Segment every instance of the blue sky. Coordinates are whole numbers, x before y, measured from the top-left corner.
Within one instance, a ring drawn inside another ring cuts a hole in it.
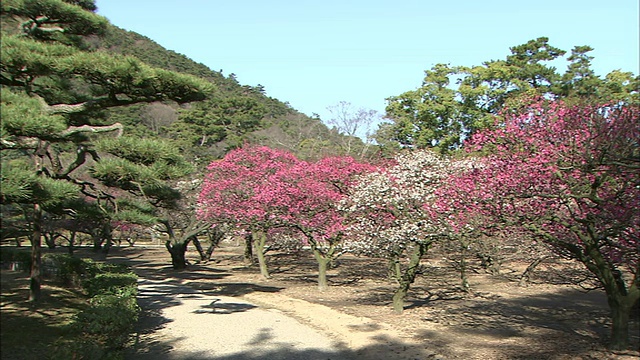
[[[309,115],[316,113],[325,121],[331,116],[326,107],[348,100],[355,108],[373,109],[383,113],[387,98],[419,87],[425,71],[439,62],[453,65],[480,65],[483,61],[503,59],[509,54],[509,48],[542,36],[548,36],[550,44],[569,52],[575,45],[589,45],[594,48],[593,69],[602,77],[615,68],[639,74],[639,6],[637,0],[548,0],[526,1],[511,0],[393,1],[327,0],[323,1],[207,0],[97,0],[98,13],[108,18],[114,25],[146,36],[168,49],[176,51],[225,74],[235,73],[239,82],[244,85],[264,85],[267,95],[289,103],[296,109]],[[567,63],[563,61],[556,66],[563,72]]]

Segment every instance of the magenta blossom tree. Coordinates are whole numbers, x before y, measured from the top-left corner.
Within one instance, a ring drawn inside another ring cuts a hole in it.
[[[473,170],[451,180],[454,184],[440,194],[440,198],[448,201],[442,206],[458,209],[456,221],[461,225],[476,217],[487,219],[485,225],[499,222],[508,228],[527,231],[535,238],[543,240],[562,255],[580,262],[589,270],[605,290],[612,315],[611,348],[624,350],[628,345],[629,319],[632,308],[640,297],[639,239],[640,231],[640,139],[639,114],[637,108],[616,105],[610,106],[581,106],[569,107],[559,102],[533,101],[517,113],[505,113],[504,121],[493,129],[477,133],[468,143],[470,150],[482,152],[486,155]]]
[[[273,194],[277,189],[270,179],[275,174],[284,169],[292,167],[300,162],[295,156],[285,151],[261,147],[248,146],[230,152],[221,160],[212,162],[208,167],[208,172],[204,180],[198,202],[198,218],[214,223],[224,223],[234,225],[238,228],[250,233],[263,277],[268,278],[269,274],[265,257],[265,247],[267,240],[267,234],[270,230],[284,226],[283,219],[274,212],[274,202],[278,198],[268,194]]]
[[[272,213],[279,217],[287,226],[300,232],[304,237],[304,243],[310,247],[318,264],[318,284],[321,291],[327,289],[328,285],[326,273],[328,265],[341,254],[341,243],[345,227],[345,213],[339,209],[339,204],[349,193],[350,188],[358,176],[369,172],[375,169],[372,165],[356,162],[352,157],[328,157],[315,162],[300,162],[294,166],[283,169],[270,178],[268,185],[260,191],[260,198],[262,202],[274,204]]]

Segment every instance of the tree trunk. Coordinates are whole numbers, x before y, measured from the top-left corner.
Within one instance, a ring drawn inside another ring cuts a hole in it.
[[[113,244],[111,237],[109,237],[104,240],[104,245],[102,249],[102,253],[106,256],[109,252],[111,247]]]
[[[401,280],[402,276],[401,266],[399,258],[396,256],[393,257],[388,260],[388,278],[395,281],[399,284]]]
[[[404,307],[404,299],[407,293],[410,286],[410,282],[402,281],[400,285],[395,292],[392,299],[393,301],[393,309],[396,314],[402,314]]]
[[[210,244],[205,252],[201,243],[197,237],[193,237],[193,242],[200,256],[201,261],[205,262],[210,260],[213,252],[223,238],[225,233],[217,228],[208,229],[207,233]],[[251,246],[248,247],[251,249]]]
[[[322,252],[318,249],[314,247],[313,251],[315,259],[318,263],[318,287],[320,291],[325,291],[328,289],[327,272],[328,265],[332,258],[328,256],[323,256]]]
[[[423,243],[416,244],[411,254],[409,263],[407,268],[400,280],[400,284],[393,297],[393,308],[395,313],[400,314],[403,312],[404,306],[404,300],[412,283],[414,282],[422,257],[426,253],[431,242]]]
[[[187,268],[186,257],[186,252],[189,240],[181,242],[173,242],[169,240],[165,244],[165,245],[171,256],[172,264],[173,269],[177,270],[181,270]]]
[[[100,232],[102,240],[105,244],[102,250],[102,251],[105,256],[109,253],[110,249],[113,244],[113,240],[111,224],[109,222],[105,222],[107,223],[103,224]]]
[[[33,225],[31,241],[31,261],[30,284],[30,288],[29,301],[34,302],[40,301],[41,297],[41,267],[42,263],[41,252],[42,217],[42,210],[39,204],[34,204]]]
[[[69,255],[73,255],[74,251],[74,246],[75,242],[76,232],[74,231],[73,230],[70,234],[68,241],[69,243],[68,249]]]
[[[470,287],[467,276],[466,250],[467,248],[464,243],[461,250],[460,270],[461,284],[463,291],[468,293],[470,291]]]
[[[200,260],[203,261],[204,261],[208,260],[200,242],[198,238],[196,237],[193,238],[193,243],[197,250],[200,256]]]
[[[255,250],[257,256],[261,274],[265,279],[269,279],[270,276],[266,262],[266,259],[264,250],[266,242],[266,234],[262,232],[253,232],[252,235],[254,247],[254,252]]]
[[[59,236],[55,234],[52,233],[48,235],[45,233],[41,234],[43,235],[46,244],[49,249],[55,249],[56,245],[55,241]]]
[[[626,350],[629,345],[629,320],[633,303],[629,305],[628,299],[624,299],[623,301],[610,301],[612,324],[611,339],[610,346],[612,350]]]
[[[475,256],[481,261],[480,266],[484,269],[488,271],[492,275],[500,275],[500,268],[501,264],[500,260],[490,254],[486,254],[482,252],[478,251]]]
[[[585,248],[585,252],[588,256],[577,257],[599,280],[604,287],[611,312],[611,322],[612,320],[610,347],[613,350],[626,350],[629,346],[629,319],[632,309],[636,302],[640,300],[640,289],[637,282],[637,277],[633,278],[627,288],[627,286],[621,272],[610,262],[605,258],[598,247],[598,243],[589,237],[584,236],[580,238],[584,241]],[[635,270],[635,276],[639,275],[640,271],[637,267]]]
[[[217,226],[208,230],[207,235],[209,239],[210,244],[205,253],[206,259],[208,261],[210,260],[213,252],[219,245],[227,233],[219,226]]]
[[[101,230],[93,229],[91,233],[92,238],[93,242],[93,250],[94,252],[98,252],[102,249],[102,245],[104,241],[104,239],[101,234]]]
[[[538,257],[527,267],[520,277],[519,283],[518,284],[519,286],[523,286],[527,283],[529,282],[531,274],[536,268],[545,258],[546,257]]]
[[[252,245],[253,247],[253,234],[249,231],[245,236],[244,241],[245,239],[245,246],[243,255],[244,261],[245,264],[250,266],[254,264],[253,250]]]
[[[611,319],[612,321],[610,347],[613,350],[626,350],[629,346],[629,320],[633,307],[640,298],[640,290],[637,286],[633,285],[628,288],[625,285],[620,272],[615,269],[611,270],[603,267],[603,282],[607,296],[608,303],[611,311]],[[599,265],[604,266],[604,264]]]
[[[212,254],[214,250],[217,245],[213,244],[210,244],[210,245],[205,253],[205,256],[207,261],[211,260]]]

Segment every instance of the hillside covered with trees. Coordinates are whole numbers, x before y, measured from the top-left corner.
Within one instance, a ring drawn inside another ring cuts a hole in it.
[[[215,71],[200,63],[195,62],[186,56],[164,48],[148,38],[134,32],[124,30],[110,24],[102,37],[95,36],[87,40],[92,48],[111,53],[133,56],[152,66],[196,76],[212,83],[215,87],[214,93],[206,101],[181,108],[171,103],[155,103],[113,111],[111,115],[140,135],[168,138],[178,143],[191,159],[199,158],[204,165],[212,159],[221,157],[226,152],[247,142],[261,144],[289,150],[305,158],[348,152],[355,154],[362,152],[363,143],[358,137],[350,136],[358,144],[351,150],[341,146],[345,134],[329,128],[321,119],[300,113],[290,104],[268,96],[267,90],[260,85],[252,86],[240,84],[233,73],[225,76],[221,71]]]

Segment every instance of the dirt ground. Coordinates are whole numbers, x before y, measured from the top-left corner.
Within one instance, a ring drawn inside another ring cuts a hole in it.
[[[527,286],[518,286],[517,277],[527,264],[506,264],[500,276],[492,276],[483,271],[472,272],[469,276],[472,291],[468,295],[459,289],[459,275],[445,260],[428,258],[423,262],[424,270],[410,290],[403,315],[395,315],[391,308],[391,299],[395,286],[386,276],[385,261],[349,256],[341,257],[336,268],[329,271],[330,289],[321,293],[317,287],[315,262],[309,254],[269,254],[268,260],[272,278],[265,281],[257,268],[243,266],[241,248],[227,245],[215,251],[211,262],[199,264],[196,251],[190,250],[187,256],[191,264],[186,271],[178,272],[171,269],[168,253],[162,248],[125,247],[116,249],[110,257],[113,261],[126,260],[136,269],[149,276],[181,278],[184,284],[205,292],[242,297],[260,305],[280,310],[329,334],[350,347],[360,349],[361,357],[375,359],[383,351],[395,353],[397,359],[635,359],[640,355],[639,351],[612,353],[606,350],[609,328],[608,308],[604,292],[586,291],[557,275],[580,271],[579,267],[558,260],[541,264]],[[634,350],[640,347],[639,319],[636,311],[631,322],[631,339]]]
[[[639,359],[640,351],[609,352],[606,348],[610,329],[606,298],[603,292],[585,290],[569,283],[568,276],[563,277],[558,274],[580,274],[580,268],[558,260],[541,264],[527,286],[518,286],[517,277],[528,264],[506,264],[499,276],[492,276],[481,270],[469,273],[471,293],[462,292],[458,273],[445,261],[432,255],[423,261],[424,269],[410,290],[403,315],[394,314],[391,307],[391,298],[396,285],[386,277],[386,263],[381,260],[348,256],[340,257],[337,266],[329,271],[330,289],[321,293],[316,286],[317,267],[309,253],[294,254],[268,253],[268,262],[272,277],[265,281],[256,267],[246,267],[242,261],[242,248],[227,244],[215,251],[211,261],[201,264],[194,249],[190,249],[187,254],[190,264],[188,270],[176,271],[171,268],[169,255],[163,247],[145,247],[141,246],[113,248],[108,261],[129,263],[142,277],[154,279],[172,279],[205,293],[239,297],[263,307],[279,310],[326,333],[351,351],[357,359]],[[640,320],[636,310],[631,323],[632,349],[640,350]]]

